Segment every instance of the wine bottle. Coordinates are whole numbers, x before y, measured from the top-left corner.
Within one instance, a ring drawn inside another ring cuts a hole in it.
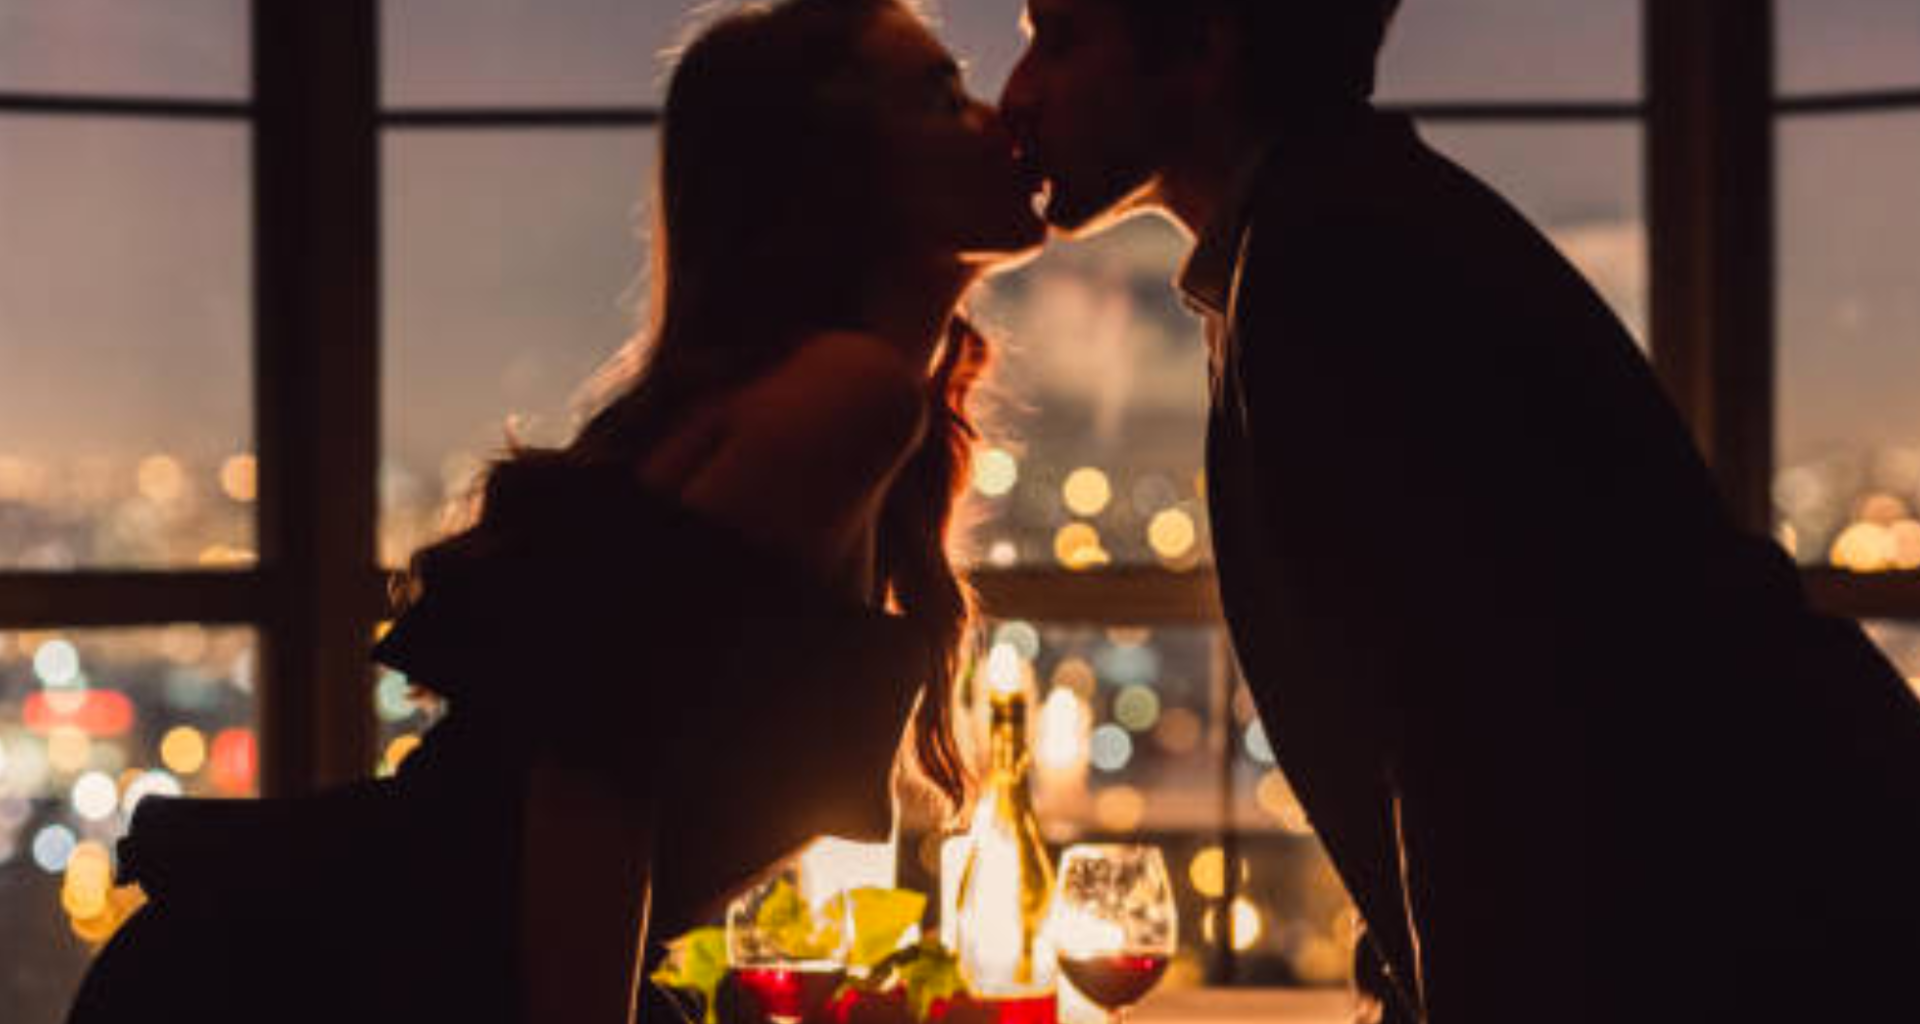
[[[1044,928],[1053,888],[1053,870],[1033,808],[1029,779],[1032,758],[1028,736],[1028,702],[1015,673],[988,661],[990,707],[989,763],[985,790],[972,818],[956,903],[955,937],[960,970],[975,998],[997,1007],[996,1024],[1052,1024],[1057,1018],[1055,995],[1058,967]]]

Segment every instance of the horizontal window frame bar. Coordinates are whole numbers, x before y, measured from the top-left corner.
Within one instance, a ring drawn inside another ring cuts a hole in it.
[[[68,626],[136,626],[188,621],[222,624],[260,624],[270,616],[271,574],[262,570],[227,572],[147,570],[89,572],[0,571],[0,629]],[[969,574],[985,613],[995,618],[1112,625],[1218,626],[1223,622],[1215,569],[1176,572],[1152,567],[1123,567],[1086,573],[1050,568],[982,569]],[[1811,566],[1800,571],[1811,606],[1822,612],[1851,618],[1920,621],[1920,571],[1864,574]],[[368,570],[362,599],[371,607],[387,608],[398,570]]]
[[[0,629],[139,627],[183,622],[264,625],[270,611],[270,586],[266,574],[258,570],[214,572],[177,571],[0,571]]]
[[[256,113],[250,101],[152,99],[122,96],[90,96],[0,91],[0,114],[134,118],[168,120],[201,120],[227,122],[236,121],[250,122]]]
[[[658,127],[664,114],[658,107],[560,108],[401,108],[384,110],[378,115],[381,127],[421,129],[643,127]],[[1541,102],[1466,101],[1425,103],[1383,104],[1381,109],[1426,121],[1581,122],[1630,122],[1644,120],[1648,109],[1645,101]]]
[[[1215,572],[1210,566],[1180,573],[1145,565],[1083,572],[1049,568],[983,569],[969,573],[984,615],[996,618],[1046,622],[1144,626],[1219,626],[1223,620]]]
[[[1861,573],[1826,567],[1803,567],[1800,572],[1810,605],[1823,613],[1861,620],[1920,620],[1920,571]]]
[[[633,108],[528,108],[422,109],[408,108],[384,110],[376,116],[380,128],[426,129],[506,129],[655,128],[662,122],[662,111],[652,107]]]
[[[1566,102],[1552,101],[1468,101],[1380,103],[1381,110],[1405,115],[1422,122],[1505,122],[1509,123],[1548,122],[1578,123],[1583,122],[1645,122],[1650,106],[1643,100]]]
[[[1775,102],[1775,112],[1782,116],[1808,116],[1862,114],[1908,111],[1920,112],[1920,87],[1872,91],[1807,94],[1778,97]]]

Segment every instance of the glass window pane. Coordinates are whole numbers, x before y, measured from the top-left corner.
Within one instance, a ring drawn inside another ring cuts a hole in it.
[[[65,1019],[66,1008],[90,957],[137,904],[136,891],[108,887],[114,847],[139,799],[154,793],[241,797],[255,793],[255,633],[249,629],[180,624],[159,628],[0,632],[0,919],[8,924],[0,932],[0,1006],[16,1024],[52,1024]]]
[[[1781,92],[1786,95],[1851,90],[1871,90],[1920,87],[1920,5],[1908,0],[1776,0],[1779,64],[1777,81]]]
[[[1639,0],[1407,0],[1391,29],[1381,63],[1380,98],[1388,102],[1595,100],[1634,100],[1642,96],[1640,8]]]
[[[1920,407],[1913,399],[1914,369],[1920,362],[1920,160],[1920,114],[1789,119],[1780,125],[1780,318],[1778,475],[1774,495],[1783,537],[1804,564],[1837,564],[1856,569],[1920,568]]]
[[[1351,981],[1356,932],[1353,904],[1284,774],[1280,771],[1250,690],[1237,684],[1225,726],[1230,734],[1233,786],[1232,819],[1243,864],[1239,895],[1248,905],[1237,909],[1235,983],[1255,985],[1343,985]]]
[[[509,426],[528,443],[560,443],[571,437],[575,394],[630,335],[640,294],[642,203],[653,169],[653,136],[648,131],[486,132],[392,132],[386,141],[383,455],[381,552],[385,564],[400,564],[415,547],[437,535],[444,507],[463,496],[479,461],[503,450]]]
[[[677,44],[697,4],[691,0],[390,0],[382,4],[382,58],[384,102],[389,107],[475,106],[637,106],[657,104],[664,96],[663,54]]]
[[[1054,850],[1081,841],[1140,841],[1162,846],[1181,911],[1181,952],[1170,985],[1199,981],[1212,949],[1231,940],[1236,954],[1232,983],[1259,985],[1341,984],[1349,977],[1353,938],[1349,901],[1291,793],[1277,777],[1248,692],[1236,682],[1223,632],[1214,627],[1144,628],[999,621],[990,629],[990,649],[1012,648],[1033,700],[1033,793],[1043,832]],[[1228,881],[1223,837],[1230,826],[1238,846],[1231,932],[1225,924]],[[937,871],[933,851],[922,848],[919,872]],[[973,740],[984,742],[983,710]]]
[[[164,3],[129,3],[124,0],[5,0],[0,5],[0,90],[63,94],[120,95],[153,98],[233,100],[251,95],[249,0],[168,0]]]
[[[1596,288],[1645,349],[1647,342],[1648,280],[1646,232],[1642,196],[1642,131],[1638,125],[1583,126],[1429,124],[1421,129],[1428,141],[1499,191],[1551,239]]]
[[[925,5],[935,20],[937,33],[963,64],[969,89],[995,102],[1027,42],[1020,24],[1026,0],[942,0]]]
[[[1862,623],[1866,632],[1898,670],[1904,674],[1917,693],[1920,694],[1920,622],[1898,621],[1867,621]]]
[[[250,179],[247,131],[236,126],[0,116],[0,348],[0,568],[151,567],[250,562],[254,536],[251,437]]]
[[[984,329],[1002,342],[985,433],[992,445],[977,464],[975,487],[981,521],[970,537],[972,560],[996,566],[1024,564],[1095,568],[1108,564],[1160,564],[1187,570],[1209,558],[1208,528],[1201,487],[1207,396],[1206,350],[1198,321],[1179,303],[1172,282],[1188,245],[1171,226],[1155,218],[1140,218],[1089,241],[1055,246],[1028,268],[988,283],[975,305]]]

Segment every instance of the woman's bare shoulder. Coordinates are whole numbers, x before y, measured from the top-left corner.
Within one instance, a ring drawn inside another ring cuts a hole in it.
[[[888,342],[872,335],[847,330],[812,335],[770,372],[741,391],[729,415],[740,435],[783,436],[790,441],[834,439],[844,446],[841,455],[853,454],[847,448],[864,449],[884,458],[902,454],[918,441],[928,415],[928,388],[925,370]]]

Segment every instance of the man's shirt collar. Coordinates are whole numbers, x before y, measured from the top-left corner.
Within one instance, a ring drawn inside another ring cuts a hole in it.
[[[1178,275],[1177,284],[1188,306],[1204,317],[1217,318],[1227,314],[1232,284],[1238,268],[1242,240],[1248,227],[1262,172],[1275,146],[1269,144],[1259,148],[1237,171],[1220,207],[1199,234],[1195,247]]]

